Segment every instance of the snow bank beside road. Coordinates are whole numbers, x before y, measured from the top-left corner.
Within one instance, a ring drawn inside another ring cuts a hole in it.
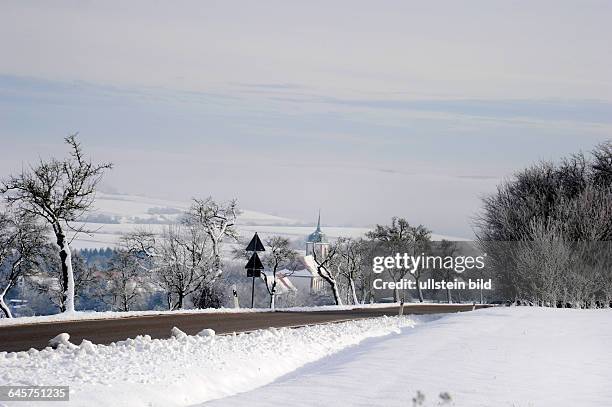
[[[268,308],[220,308],[216,309],[210,308],[208,309],[187,309],[167,311],[155,311],[157,310],[143,311],[115,312],[111,311],[98,312],[94,311],[81,311],[41,316],[9,318],[0,318],[0,327],[44,323],[65,322],[87,320],[110,319],[130,318],[135,317],[167,315],[188,314],[229,313],[274,312]],[[342,306],[332,305],[305,307],[277,308],[276,312],[305,312],[328,311],[338,311],[370,308],[383,308],[398,307],[400,303],[377,303],[373,304],[347,305]],[[442,307],[449,306],[445,303],[407,303],[403,305],[407,308],[411,306],[434,305]]]
[[[270,329],[232,336],[214,336],[211,331],[198,336],[184,336],[177,333],[172,339],[161,340],[143,336],[109,345],[94,345],[86,341],[78,347],[71,348],[62,345],[56,350],[49,349],[14,353],[0,353],[0,385],[70,385],[70,406],[183,406],[232,395],[262,386],[304,365],[357,344],[365,339],[400,332],[400,328],[411,327],[421,318],[407,317],[383,317],[370,319],[292,329]]]

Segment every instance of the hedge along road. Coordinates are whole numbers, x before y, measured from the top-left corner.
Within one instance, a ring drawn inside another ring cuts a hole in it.
[[[177,327],[188,334],[193,335],[206,328],[214,329],[217,334],[224,334],[236,332],[244,332],[272,327],[294,327],[313,324],[337,322],[346,320],[398,315],[399,306],[393,306],[386,308],[361,308],[349,310],[330,310],[297,312],[293,311],[229,313],[187,313],[138,316],[110,319],[98,319],[35,323],[0,327],[0,351],[24,351],[34,348],[40,350],[48,346],[48,340],[61,333],[69,333],[71,342],[78,344],[85,339],[97,344],[106,344],[146,334],[154,338],[169,338],[171,329]],[[469,304],[407,304],[404,308],[404,314],[427,314],[460,312],[473,310],[473,306]],[[475,305],[479,308],[487,306]]]

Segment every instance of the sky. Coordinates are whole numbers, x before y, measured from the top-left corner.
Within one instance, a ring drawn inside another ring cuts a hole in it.
[[[425,225],[439,233],[471,238],[481,198],[495,191],[496,185],[523,167],[539,160],[555,160],[611,138],[612,120],[612,2],[588,1],[308,1],[172,1],[2,1],[0,7],[0,177],[17,171],[40,158],[66,153],[62,138],[77,131],[88,154],[96,161],[112,161],[116,166],[104,179],[104,190],[183,200],[211,195],[222,200],[236,197],[244,208],[310,221],[320,207],[324,224],[364,226],[388,221],[394,214]]]

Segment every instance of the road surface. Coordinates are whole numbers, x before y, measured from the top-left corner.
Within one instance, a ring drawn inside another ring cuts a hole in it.
[[[32,324],[0,327],[0,351],[22,351],[34,348],[39,350],[47,347],[50,339],[61,333],[70,333],[70,342],[78,344],[85,339],[97,344],[106,344],[147,334],[154,338],[169,338],[172,327],[177,327],[188,334],[193,335],[205,328],[213,329],[218,334],[237,332],[245,332],[272,327],[289,327],[346,320],[397,315],[399,307],[393,306],[388,308],[365,308],[350,310],[294,312],[219,313],[169,314],[131,317],[112,319],[83,320]],[[447,305],[409,304],[404,309],[404,314],[424,314],[457,312],[472,310],[472,305],[451,304]]]

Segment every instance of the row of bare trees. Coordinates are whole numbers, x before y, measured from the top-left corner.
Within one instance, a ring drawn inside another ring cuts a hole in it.
[[[389,225],[378,225],[363,238],[340,238],[331,244],[327,254],[323,256],[315,250],[312,255],[318,275],[326,282],[334,298],[336,304],[362,304],[373,300],[372,282],[377,276],[373,273],[372,266],[373,257],[382,255],[386,256],[398,253],[406,253],[411,256],[426,254],[450,256],[460,253],[456,243],[447,241],[435,242],[431,241],[431,232],[422,225],[412,226],[405,218],[393,217]],[[426,278],[452,280],[454,273],[451,269],[419,267],[415,269],[401,268],[388,268],[382,277],[396,283],[408,278],[416,282],[416,298],[420,303],[426,299],[419,283]],[[395,288],[392,293],[394,302],[406,299],[406,291]],[[452,302],[451,292],[447,291],[447,301]]]
[[[202,200],[194,199],[191,206],[179,223],[165,226],[161,234],[143,230],[132,232],[124,235],[119,253],[127,259],[135,264],[132,281],[150,284],[165,293],[168,309],[183,309],[188,298],[194,306],[201,308],[219,305],[219,299],[214,290],[215,284],[223,273],[221,251],[223,243],[228,240],[235,240],[239,237],[234,225],[239,212],[236,200],[223,204],[209,198]],[[119,295],[125,297],[132,286],[121,286],[117,288]]]
[[[19,174],[10,176],[1,183],[0,190],[8,206],[0,215],[0,309],[5,317],[11,317],[11,312],[5,300],[7,293],[25,278],[40,292],[44,292],[61,311],[74,311],[75,298],[86,288],[92,290],[91,294],[115,310],[127,311],[133,308],[148,291],[163,291],[169,309],[182,309],[188,300],[195,307],[219,306],[220,298],[216,285],[223,272],[222,249],[225,242],[238,240],[235,224],[239,211],[236,200],[221,203],[210,198],[193,200],[191,207],[177,223],[165,226],[161,234],[141,229],[123,236],[120,245],[107,265],[98,269],[86,266],[70,249],[70,241],[79,233],[89,233],[79,224],[93,204],[97,185],[105,171],[112,168],[110,163],[96,164],[86,158],[75,134],[64,139],[70,150],[69,156],[62,160],[52,158],[25,169]],[[277,271],[295,261],[297,254],[291,247],[288,239],[276,236],[267,240],[268,250],[265,260],[264,280],[270,296],[270,306],[274,307],[277,290]],[[55,240],[55,252],[47,237],[52,230]]]
[[[70,245],[71,238],[86,231],[79,223],[93,204],[96,188],[104,173],[113,167],[110,163],[95,164],[86,158],[74,134],[64,139],[71,151],[67,158],[43,161],[5,179],[0,185],[7,207],[0,213],[0,312],[9,318],[11,312],[4,299],[21,278],[30,276],[53,300],[61,311],[73,311],[77,292],[91,282],[95,273],[99,283],[98,297],[117,310],[129,310],[144,292],[154,290],[164,292],[169,310],[183,308],[188,300],[196,307],[218,306],[220,299],[215,287],[223,272],[223,243],[239,239],[235,225],[239,210],[236,200],[220,204],[212,199],[194,199],[190,208],[176,224],[166,226],[161,234],[141,230],[125,235],[110,264],[101,270],[93,270],[74,260]],[[591,155],[576,154],[558,163],[540,163],[518,173],[499,187],[497,193],[486,198],[476,226],[480,248],[489,255],[487,266],[500,296],[506,299],[526,299],[533,302],[554,305],[560,303],[581,307],[612,302],[612,141],[594,148]],[[424,253],[455,255],[458,247],[450,242],[432,243],[430,231],[422,225],[412,227],[405,219],[393,217],[389,225],[378,225],[362,239],[337,239],[324,256],[315,250],[312,257],[317,274],[328,286],[336,304],[369,302],[372,297],[372,257],[377,254],[406,253],[413,255]],[[296,266],[297,255],[288,239],[276,236],[266,240],[264,280],[273,309],[278,291],[277,271]],[[450,269],[436,270],[391,268],[386,275],[394,283],[408,277],[416,282],[418,301],[425,301],[419,282],[426,277],[449,280],[455,277]],[[392,298],[397,302],[402,294],[395,288]],[[46,240],[49,233],[54,235],[54,246]],[[447,301],[452,301],[451,292],[447,291]]]
[[[11,317],[11,312],[5,300],[7,293],[25,278],[47,294],[62,312],[73,312],[79,289],[90,283],[96,286],[94,295],[114,309],[127,311],[141,298],[144,291],[157,290],[165,292],[169,309],[181,309],[188,297],[195,307],[218,306],[218,298],[213,287],[222,273],[222,246],[224,241],[238,239],[235,222],[239,213],[237,202],[218,203],[211,198],[194,200],[190,208],[179,223],[166,226],[161,236],[145,231],[139,231],[123,236],[121,247],[117,250],[107,267],[95,270],[79,261],[76,268],[70,243],[78,233],[89,233],[80,223],[94,203],[96,188],[105,172],[113,167],[110,163],[97,164],[86,158],[76,135],[72,135],[64,139],[70,150],[69,156],[62,160],[54,158],[43,160],[2,181],[0,187],[6,206],[0,213],[0,309],[5,317]],[[55,254],[47,237],[52,231],[55,240]]]
[[[95,164],[86,158],[75,134],[64,139],[70,148],[70,155],[62,160],[52,158],[46,161],[40,160],[38,164],[22,170],[20,174],[10,176],[0,184],[0,192],[4,197],[8,208],[2,216],[9,221],[1,225],[5,241],[1,250],[6,252],[0,266],[6,276],[1,283],[0,293],[6,294],[14,285],[20,275],[30,269],[36,258],[35,248],[44,234],[41,224],[53,231],[61,273],[59,280],[60,292],[60,310],[70,312],[74,311],[76,285],[69,239],[69,231],[79,232],[78,220],[92,207],[95,196],[96,187],[105,171],[113,168],[111,163]],[[8,266],[9,272],[4,262],[14,262],[16,266]],[[9,312],[3,307],[4,313],[9,317]],[[29,249],[22,245],[29,242]]]
[[[484,207],[477,220],[477,236],[483,250],[488,253],[490,269],[496,278],[500,296],[506,299],[556,306],[586,307],[591,306],[609,306],[612,300],[612,141],[597,146],[589,155],[579,153],[564,159],[559,163],[543,162],[516,173],[514,177],[500,185],[496,193],[484,199]]]
[[[64,139],[70,150],[69,156],[62,160],[52,158],[38,163],[3,181],[0,187],[8,209],[0,215],[0,308],[7,317],[11,312],[3,299],[22,277],[29,277],[36,282],[39,290],[47,293],[62,311],[74,312],[77,293],[88,284],[96,285],[95,295],[116,310],[128,311],[147,291],[156,290],[163,292],[169,309],[182,309],[188,299],[193,306],[201,308],[218,305],[219,299],[214,287],[222,273],[222,248],[225,241],[237,241],[238,235],[235,224],[239,212],[236,200],[221,204],[211,199],[194,199],[190,208],[178,223],[166,226],[161,234],[140,230],[123,236],[121,245],[108,265],[98,270],[92,269],[79,261],[75,269],[70,242],[77,234],[89,232],[79,224],[93,205],[97,185],[106,171],[113,167],[110,163],[96,164],[86,158],[75,134]],[[422,226],[411,227],[405,219],[393,218],[390,225],[379,225],[363,239],[340,239],[332,244],[326,257],[313,257],[317,273],[329,285],[336,304],[364,302],[371,298],[371,255],[377,251],[409,251],[413,253],[424,249],[430,240],[429,231]],[[278,289],[277,271],[296,265],[297,253],[286,238],[275,236],[265,241],[268,248],[263,260],[266,267],[263,277],[270,299],[270,307],[274,308]],[[406,271],[390,271],[390,277],[394,282],[404,278]],[[45,238],[51,230],[55,238],[55,253]],[[418,282],[422,276],[421,270],[411,276]],[[419,288],[418,299],[423,302],[423,294]],[[400,298],[397,290],[393,293],[395,301]]]

